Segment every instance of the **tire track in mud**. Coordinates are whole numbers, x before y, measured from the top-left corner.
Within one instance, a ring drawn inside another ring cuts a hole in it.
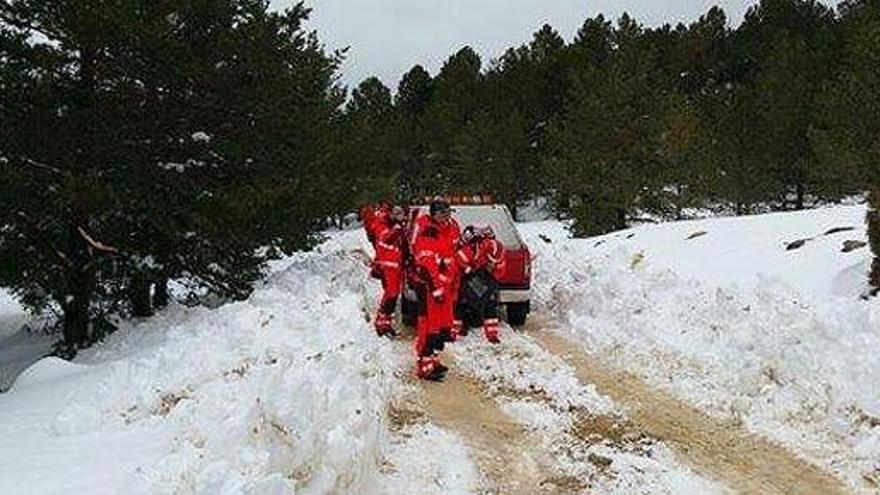
[[[582,346],[533,323],[525,332],[548,351],[558,356],[575,369],[577,378],[583,382],[595,385],[599,391],[627,409],[627,418],[642,432],[665,443],[698,472],[714,478],[739,493],[760,494],[832,494],[847,493],[841,482],[821,469],[798,458],[785,448],[736,426],[708,415],[662,391],[649,387],[642,379],[630,374],[610,369],[589,355]]]
[[[566,480],[558,480],[541,460],[541,454],[535,451],[524,425],[505,414],[478,381],[457,371],[454,357],[447,350],[442,360],[451,368],[442,382],[421,381],[412,374],[408,378],[414,386],[415,394],[402,399],[398,404],[389,404],[389,414],[394,432],[413,424],[428,422],[459,437],[483,479],[476,492],[482,495],[510,494],[572,493],[572,490],[559,490]],[[400,333],[394,340],[402,352],[412,353],[413,330],[399,325]]]
[[[457,433],[467,447],[480,470],[486,484],[481,493],[502,494],[558,493],[560,488],[554,481],[553,476],[540,459],[540,453],[534,452],[533,447],[523,426],[505,414],[491,398],[484,393],[478,383],[451,370],[445,381],[438,383],[426,383],[423,388],[427,416],[433,424]]]
[[[841,481],[817,467],[796,457],[793,453],[781,446],[720,419],[714,418],[663,391],[650,387],[639,377],[607,367],[588,353],[582,345],[555,334],[542,318],[533,318],[522,332],[543,348],[571,366],[582,384],[596,386],[599,392],[627,409],[627,429],[634,428],[640,433],[664,443],[697,472],[712,478],[739,493],[772,494],[830,494],[847,493]],[[451,371],[443,383],[423,383],[420,411],[399,412],[418,416],[408,421],[427,421],[458,434],[470,451],[487,485],[480,493],[570,493],[583,491],[584,486],[576,480],[554,478],[552,460],[538,452],[525,427],[505,414],[478,381],[455,372],[455,363],[450,361]],[[576,422],[587,434],[614,437],[621,424],[596,422],[596,418],[583,418]],[[402,347],[409,351],[409,331],[399,338]],[[365,297],[365,320],[370,321],[369,305]]]

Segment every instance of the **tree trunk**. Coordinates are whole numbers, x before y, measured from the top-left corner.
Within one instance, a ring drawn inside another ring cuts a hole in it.
[[[65,345],[70,352],[75,353],[76,349],[89,345],[90,337],[89,332],[90,310],[96,283],[95,267],[88,248],[78,229],[78,222],[74,221],[71,226],[71,230],[67,255],[70,265],[67,275],[67,292],[62,303],[64,313],[63,320],[63,332]]]
[[[803,210],[805,206],[804,207],[805,199],[805,189],[804,184],[800,182],[796,184],[796,199],[795,210]]]
[[[571,199],[570,195],[566,193],[561,195],[558,202],[556,214],[556,219],[558,220],[562,219],[566,215],[570,216],[571,212]]]
[[[68,266],[66,275],[67,289],[61,305],[64,312],[63,321],[64,342],[68,352],[72,357],[78,349],[87,346],[90,342],[89,326],[91,321],[90,311],[97,283],[97,273],[92,251],[79,229],[88,227],[89,215],[83,195],[81,179],[94,161],[96,109],[97,48],[95,43],[85,43],[80,47],[79,88],[83,96],[75,110],[80,126],[80,149],[76,150],[76,167],[72,168],[73,188],[70,200],[69,237],[65,255]]]
[[[153,305],[155,309],[161,309],[167,307],[170,299],[168,291],[168,279],[163,277],[155,281],[153,300]]]
[[[626,221],[626,210],[623,208],[616,208],[616,226],[617,230],[623,230],[627,228]]]
[[[136,275],[132,280],[129,289],[129,298],[131,306],[132,317],[148,317],[153,315],[153,311],[150,292],[151,285],[148,279],[142,275]]]
[[[869,283],[872,289],[870,294],[875,297],[880,291],[880,186],[873,188],[869,195],[869,209],[867,217],[868,235],[871,249],[874,255],[869,278]]]

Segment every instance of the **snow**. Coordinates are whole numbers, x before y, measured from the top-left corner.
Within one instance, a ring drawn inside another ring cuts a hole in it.
[[[582,341],[588,350],[618,367],[637,374],[714,415],[730,419],[779,442],[810,461],[840,476],[856,491],[877,490],[865,480],[880,480],[880,358],[880,302],[859,300],[865,284],[870,253],[866,248],[842,254],[843,240],[865,240],[864,206],[846,206],[792,213],[650,225],[591,239],[572,240],[560,223],[544,222],[523,225],[527,241],[535,253],[534,284],[537,311],[555,316],[560,331]],[[811,238],[801,249],[786,251],[789,242]],[[835,227],[854,227],[852,231],[822,235]]]
[[[500,346],[490,345],[476,331],[468,336],[465,344],[452,347],[456,367],[461,372],[476,378],[491,391],[508,415],[526,426],[540,446],[537,450],[550,457],[543,461],[559,470],[555,474],[558,479],[571,479],[586,483],[592,493],[615,494],[632,494],[725,493],[723,488],[682,465],[662,442],[644,438],[639,435],[617,441],[602,438],[584,439],[577,436],[577,422],[590,418],[606,418],[615,423],[625,423],[625,413],[607,397],[600,395],[594,385],[579,383],[571,367],[526,336],[514,332],[507,326]],[[607,467],[597,466],[593,460],[597,455],[611,462]]]
[[[8,291],[0,289],[0,392],[6,391],[20,372],[50,352],[56,337],[49,335],[44,335],[35,330],[29,330],[26,326],[35,323],[32,319]]]
[[[88,368],[82,365],[77,364],[55,357],[47,357],[40,360],[33,365],[29,367],[17,377],[13,390],[23,389],[35,386],[42,383],[55,381],[75,374]]]
[[[203,131],[197,131],[191,135],[191,139],[196,142],[209,143],[212,139],[211,135]]]
[[[17,333],[27,321],[27,315],[25,311],[10,293],[0,288],[0,339],[10,337]]]
[[[364,239],[361,231],[333,232],[318,249],[271,263],[268,277],[248,300],[215,308],[173,306],[148,320],[132,322],[71,363],[48,357],[29,367],[0,399],[0,484],[5,494],[142,494],[478,493],[484,481],[461,437],[426,420],[396,425],[388,409],[419,394],[411,376],[412,357],[409,345],[376,338],[368,321],[378,295],[379,285],[366,276]],[[843,479],[854,492],[871,492],[880,482],[880,329],[880,301],[862,301],[869,256],[867,247],[843,254],[843,241],[865,241],[864,206],[843,206],[803,212],[649,225],[592,239],[572,240],[562,223],[545,220],[521,225],[534,256],[533,310],[555,330],[583,343],[585,350],[616,368],[629,371],[704,411],[768,437]],[[602,417],[626,423],[626,411],[576,377],[570,366],[529,337],[505,327],[502,346],[490,346],[477,334],[451,347],[457,372],[478,380],[505,413],[520,423],[561,479],[588,479],[594,493],[717,493],[725,490],[682,465],[662,439],[635,438],[621,442],[580,439],[576,433],[579,419]],[[28,318],[9,295],[0,291],[0,363],[22,369],[47,350],[50,340],[20,330]],[[800,249],[786,250],[790,242],[809,239]],[[837,226],[854,229],[824,235]]]
[[[215,309],[174,307],[149,320],[129,325],[71,363],[48,357],[26,371],[7,394],[0,395],[0,478],[4,494],[117,493],[269,494],[274,493],[389,493],[406,491],[415,483],[438,479],[461,492],[472,492],[478,481],[462,443],[452,434],[427,427],[407,437],[390,431],[387,405],[405,392],[411,357],[386,340],[376,338],[362,313],[365,301],[375,296],[359,254],[331,248],[294,256],[247,300]],[[429,452],[422,471],[408,469],[416,452]],[[403,464],[386,472],[378,466]],[[440,455],[455,455],[451,463]]]
[[[403,433],[404,442],[390,452],[388,460],[391,471],[379,490],[382,493],[403,493],[409,491],[427,494],[476,493],[481,478],[475,466],[469,459],[470,454],[459,439],[449,432],[430,424],[421,423],[408,427]]]
[[[840,252],[845,240],[866,241],[865,220],[866,208],[862,205],[811,210],[800,213],[777,213],[748,217],[730,217],[648,225],[591,239],[591,253],[606,255],[621,247],[633,253],[644,252],[653,266],[672,270],[685,279],[695,279],[714,286],[738,286],[744,290],[753,290],[764,280],[774,280],[790,286],[806,296],[822,299],[829,295],[846,296],[859,295],[866,285],[869,254],[867,247],[849,254]],[[786,251],[786,244],[803,239],[810,239],[801,249]],[[855,230],[828,235],[823,234],[837,228],[851,228]],[[550,227],[558,234],[562,224],[554,224]]]

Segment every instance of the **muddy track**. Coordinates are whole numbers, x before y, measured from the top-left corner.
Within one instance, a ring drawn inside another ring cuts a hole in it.
[[[553,476],[540,461],[540,454],[531,448],[527,433],[522,426],[503,413],[493,400],[486,396],[477,383],[451,370],[445,381],[440,383],[426,383],[423,388],[425,393],[426,413],[431,422],[458,434],[470,451],[487,484],[480,493],[500,494],[558,493],[559,486],[553,480]]]
[[[739,493],[760,494],[830,494],[847,493],[840,481],[816,467],[798,458],[785,448],[748,432],[742,428],[711,417],[664,392],[650,387],[638,377],[608,368],[588,355],[580,345],[533,324],[526,332],[547,350],[559,356],[575,369],[577,378],[584,383],[593,383],[599,391],[627,409],[627,416],[642,432],[665,443],[698,472],[713,478]]]

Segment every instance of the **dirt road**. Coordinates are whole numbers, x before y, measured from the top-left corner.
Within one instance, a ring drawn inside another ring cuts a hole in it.
[[[596,442],[595,437],[630,452],[635,438],[664,444],[675,453],[676,458],[700,475],[715,482],[721,489],[737,493],[774,494],[833,494],[846,492],[838,479],[799,459],[786,449],[737,427],[710,417],[664,392],[653,389],[638,378],[606,367],[590,356],[579,346],[536,323],[522,332],[519,337],[529,340],[572,367],[577,379],[586,385],[591,384],[626,411],[626,420],[587,416],[575,409],[565,412],[571,425],[565,442]],[[464,441],[483,476],[485,483],[484,493],[569,493],[602,492],[593,479],[580,479],[562,474],[567,470],[556,463],[558,459],[548,453],[535,433],[503,412],[499,404],[499,389],[455,370],[460,363],[450,362],[453,370],[443,383],[427,383],[422,386],[425,418],[435,424],[458,434]],[[598,466],[597,473],[601,473],[603,460],[591,456],[588,460]],[[517,352],[512,352],[508,358],[517,359]]]
[[[453,371],[443,383],[425,385],[425,394],[428,416],[436,424],[459,434],[469,449],[486,482],[485,493],[524,493],[554,492],[559,489],[552,475],[540,459],[541,455],[530,448],[529,438],[523,426],[502,412],[497,405],[480,389],[480,385]]]
[[[846,493],[840,482],[827,473],[799,459],[786,449],[763,438],[754,435],[741,428],[711,417],[661,391],[649,387],[638,377],[609,369],[583,352],[579,346],[549,331],[531,331],[531,335],[545,348],[560,356],[576,369],[579,379],[596,385],[600,392],[627,407],[629,419],[644,433],[665,443],[698,472],[712,477],[737,492],[761,494],[827,494]]]

